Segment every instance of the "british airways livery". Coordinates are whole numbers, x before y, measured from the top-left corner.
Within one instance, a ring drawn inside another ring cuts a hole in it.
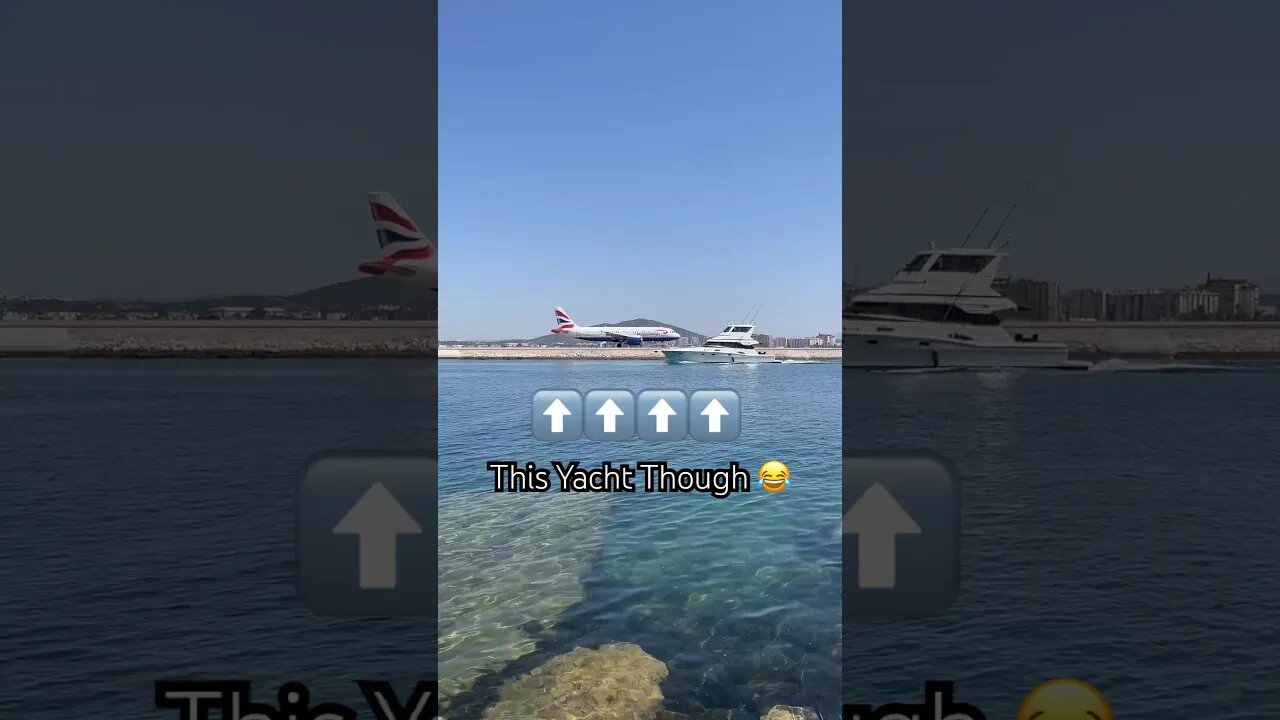
[[[554,334],[561,335],[588,342],[612,342],[618,345],[640,345],[645,342],[671,342],[682,337],[670,328],[654,326],[632,327],[578,326],[562,307],[554,307],[556,326],[550,331]]]
[[[359,271],[366,275],[391,277],[416,285],[425,285],[438,292],[438,250],[436,244],[425,235],[389,193],[375,192],[368,195],[368,202],[379,245],[385,253],[381,258],[359,264]]]

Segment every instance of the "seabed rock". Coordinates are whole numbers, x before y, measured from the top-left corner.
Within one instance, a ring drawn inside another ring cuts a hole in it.
[[[499,701],[483,713],[486,720],[653,720],[658,717],[663,699],[660,684],[669,674],[666,665],[630,642],[602,645],[599,649],[580,648],[553,658],[524,677],[509,682],[501,688]]]

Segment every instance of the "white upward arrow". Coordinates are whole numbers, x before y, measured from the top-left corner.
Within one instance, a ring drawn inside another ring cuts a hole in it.
[[[844,532],[858,535],[858,587],[863,588],[876,588],[887,589],[896,587],[896,536],[920,534],[921,528],[881,483],[876,482],[860,497],[845,515],[842,522]]]
[[[358,536],[359,546],[359,586],[363,589],[391,589],[397,586],[397,536],[403,534],[421,534],[422,528],[406,511],[382,483],[376,481],[361,497],[333,529],[334,534],[353,534]]]
[[[557,397],[543,413],[551,418],[551,432],[556,433],[564,432],[564,418],[572,414],[565,404]]]
[[[729,413],[717,399],[713,398],[700,414],[708,417],[708,430],[712,433],[717,433],[721,431],[721,421],[723,417],[728,415]]]
[[[656,432],[661,433],[665,433],[669,431],[669,418],[677,414],[675,411],[664,398],[660,398],[648,414],[655,417],[656,427]]]
[[[617,417],[625,414],[621,409],[610,397],[595,414],[603,417],[603,425],[605,433],[611,433],[616,432],[616,423]]]

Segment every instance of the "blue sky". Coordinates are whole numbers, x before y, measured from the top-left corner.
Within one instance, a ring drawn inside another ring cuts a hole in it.
[[[705,332],[736,320],[758,303],[760,332],[798,336],[838,331],[841,279],[841,8],[837,0],[775,1],[710,0],[625,3],[586,1],[447,0],[440,8],[439,177],[441,267],[440,335],[443,340],[536,337],[552,327],[552,306],[561,305],[581,324],[647,317]]]

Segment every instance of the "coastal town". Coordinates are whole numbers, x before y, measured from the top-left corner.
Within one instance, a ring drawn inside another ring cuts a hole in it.
[[[1219,277],[1207,272],[1203,281],[1178,288],[1121,288],[1117,289],[1075,288],[1064,289],[1055,281],[1027,278],[1008,279],[992,287],[1019,305],[1019,310],[1010,314],[1008,320],[1029,322],[1083,322],[1142,323],[1172,321],[1229,322],[1280,321],[1280,288],[1273,288],[1269,294],[1256,281]],[[846,308],[854,296],[869,289],[845,283],[843,304]]]
[[[151,357],[428,357],[471,359],[574,359],[578,358],[657,359],[662,354],[648,348],[617,348],[569,340],[550,334],[530,338],[480,339],[437,338],[437,304],[394,284],[356,279],[289,296],[229,296],[191,300],[87,300],[0,296],[0,354],[11,356]],[[1264,283],[1206,275],[1202,282],[1176,289],[1062,289],[1056,282],[1027,278],[1008,279],[997,288],[1019,306],[1006,321],[1010,329],[1032,332],[1047,340],[1067,343],[1079,357],[1171,357],[1236,360],[1280,358],[1280,296],[1263,290]],[[819,328],[809,336],[756,333],[760,346],[792,359],[838,360],[842,345],[842,334]],[[681,334],[676,346],[701,345],[708,336],[702,332],[639,317],[620,324],[668,324]],[[861,290],[845,283],[844,305]]]

